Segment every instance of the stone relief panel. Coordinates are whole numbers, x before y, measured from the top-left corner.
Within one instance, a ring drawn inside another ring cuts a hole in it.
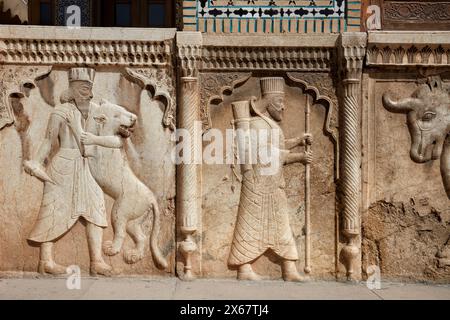
[[[374,75],[365,79],[368,88],[363,117],[363,141],[365,158],[363,166],[364,195],[362,235],[363,271],[372,265],[380,266],[382,277],[394,279],[409,279],[446,282],[450,279],[450,269],[448,265],[450,228],[450,207],[448,198],[442,181],[446,179],[446,142],[448,131],[448,109],[449,105],[448,82],[448,75],[437,76],[425,77],[412,74],[397,74],[383,73]],[[440,176],[443,168],[444,176]]]
[[[231,91],[227,91],[216,103],[212,102],[209,107],[212,129],[206,131],[203,137],[203,156],[218,153],[232,159],[236,157],[236,145],[230,149],[227,142],[213,152],[210,144],[219,134],[234,141],[232,132],[247,124],[264,126],[270,124],[281,130],[286,149],[291,149],[292,154],[282,152],[284,165],[278,174],[265,176],[252,166],[246,170],[246,165],[236,163],[230,164],[203,163],[202,172],[202,220],[203,226],[201,252],[203,277],[227,277],[250,280],[283,278],[288,281],[304,280],[305,252],[309,251],[310,257],[311,276],[319,278],[330,278],[334,277],[337,253],[335,243],[336,239],[335,168],[335,145],[332,137],[325,129],[330,111],[326,101],[317,100],[313,93],[307,95],[305,85],[292,81],[298,77],[301,81],[301,76],[292,74],[288,77],[260,77],[253,75]],[[305,225],[306,207],[304,191],[308,188],[310,195],[310,218],[309,229]],[[310,186],[305,188],[305,176],[310,171]],[[306,113],[310,119],[310,128],[306,128]],[[310,242],[310,251],[305,248],[306,242]],[[305,112],[309,100],[310,113]],[[306,163],[311,171],[305,169]],[[242,79],[247,79],[244,73]]]
[[[41,74],[44,67],[34,68],[30,76],[35,82],[25,81],[29,75],[17,66],[4,66],[1,71],[18,75],[19,83],[25,83],[25,94],[13,93],[9,107],[15,116],[14,126],[7,126],[0,131],[1,143],[0,166],[5,175],[1,181],[0,214],[2,242],[0,266],[1,272],[37,272],[55,274],[66,273],[65,266],[79,265],[83,271],[96,275],[128,275],[137,274],[166,275],[174,273],[175,255],[175,166],[169,157],[174,144],[171,140],[174,118],[175,98],[170,74],[154,72],[145,68],[133,69],[102,67],[92,68],[86,67],[78,68],[54,67],[52,72]],[[27,144],[23,142],[25,137],[21,132],[26,132]],[[11,81],[4,80],[5,85],[11,86]],[[147,75],[140,78],[134,74]]]

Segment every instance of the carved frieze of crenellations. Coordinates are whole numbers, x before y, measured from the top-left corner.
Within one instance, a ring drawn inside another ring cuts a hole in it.
[[[368,38],[367,61],[367,66],[376,66],[395,67],[408,66],[415,67],[419,66],[430,67],[450,67],[450,44],[449,33],[440,31],[420,32],[398,32],[386,31],[384,32],[369,32]]]
[[[163,29],[156,32],[150,32],[150,37],[141,29],[127,30],[113,33],[107,28],[95,30],[88,28],[70,30],[64,27],[54,27],[50,28],[40,27],[16,27],[2,26],[0,30],[0,62],[6,64],[33,64],[68,65],[72,64],[95,65],[114,65],[166,67],[172,65],[172,47],[170,39],[174,37],[175,29]]]
[[[209,35],[204,37],[202,66],[202,70],[206,71],[233,70],[243,70],[247,71],[266,70],[307,71],[315,71],[322,72],[331,70],[333,62],[335,58],[335,46],[338,35],[324,35],[319,37],[314,35],[290,36],[286,35],[281,38],[278,36],[244,36],[232,37]]]

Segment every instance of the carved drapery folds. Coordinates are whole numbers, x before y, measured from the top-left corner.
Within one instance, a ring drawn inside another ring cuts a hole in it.
[[[178,129],[182,129],[186,130],[192,140],[196,135],[196,124],[200,119],[199,105],[200,101],[199,85],[198,74],[202,40],[201,34],[197,33],[181,32],[177,34],[177,47],[180,70],[179,87],[179,97],[180,105],[178,115]],[[180,228],[183,238],[179,249],[185,260],[183,280],[192,280],[194,277],[192,262],[192,255],[197,250],[197,246],[194,236],[198,229],[198,221],[199,215],[201,194],[200,181],[200,165],[192,161],[189,163],[182,163],[178,165],[177,172],[177,191],[178,203],[177,214],[179,221]],[[197,154],[201,144],[196,141],[191,141],[189,151],[192,157]]]
[[[363,64],[366,48],[366,33],[344,33],[341,38],[340,59],[342,64],[341,71],[343,83],[342,94],[341,126],[342,130],[341,135],[341,147],[340,160],[341,176],[340,180],[341,214],[341,231],[345,238],[346,242],[340,253],[340,260],[345,265],[348,279],[352,279],[354,276],[356,264],[360,256],[358,241],[359,240],[361,220],[360,211],[361,187],[361,143],[360,120],[360,90]]]

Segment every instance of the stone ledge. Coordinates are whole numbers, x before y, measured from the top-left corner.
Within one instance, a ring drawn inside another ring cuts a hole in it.
[[[109,41],[161,41],[173,39],[176,33],[176,29],[169,28],[165,29],[159,28],[117,28],[83,27],[75,29],[71,29],[66,27],[50,26],[14,26],[4,25],[0,27],[0,39],[16,39],[29,40],[33,39],[52,40],[58,40]]]
[[[391,45],[399,44],[432,45],[441,45],[450,44],[450,31],[372,31],[368,33],[368,41],[369,45],[378,44],[376,45],[382,44]]]
[[[203,44],[206,46],[217,46],[221,47],[225,46],[236,47],[260,47],[264,48],[270,45],[270,47],[324,47],[331,48],[335,47],[340,34],[308,34],[294,35],[290,34],[276,35],[260,35],[256,34],[252,35],[215,35],[205,34],[203,37]]]

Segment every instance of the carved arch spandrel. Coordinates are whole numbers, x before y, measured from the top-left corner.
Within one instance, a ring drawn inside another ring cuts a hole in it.
[[[153,99],[160,101],[164,104],[165,108],[163,119],[163,125],[175,131],[176,127],[176,97],[173,80],[165,69],[145,68],[135,69],[129,68],[125,68],[123,74],[130,81],[139,85],[144,90],[149,91]]]
[[[339,172],[337,162],[339,158],[339,142],[338,119],[338,100],[332,80],[328,74],[324,74],[292,72],[287,72],[287,85],[301,88],[305,94],[310,94],[313,99],[313,104],[323,104],[327,109],[327,113],[324,126],[324,130],[335,147],[335,157],[336,161],[335,166],[335,178],[339,180]]]
[[[52,70],[52,66],[38,66],[34,67],[16,66],[3,66],[0,70],[0,130],[15,123],[15,118],[14,111],[11,104],[11,98],[21,99],[29,95],[29,91],[37,87],[36,82],[35,82],[48,76]]]
[[[200,79],[200,114],[203,125],[203,130],[204,132],[212,128],[212,123],[210,111],[210,106],[212,103],[217,104],[223,102],[225,94],[230,95],[234,90],[234,89],[246,83],[251,77],[253,73],[202,73],[199,75]]]

